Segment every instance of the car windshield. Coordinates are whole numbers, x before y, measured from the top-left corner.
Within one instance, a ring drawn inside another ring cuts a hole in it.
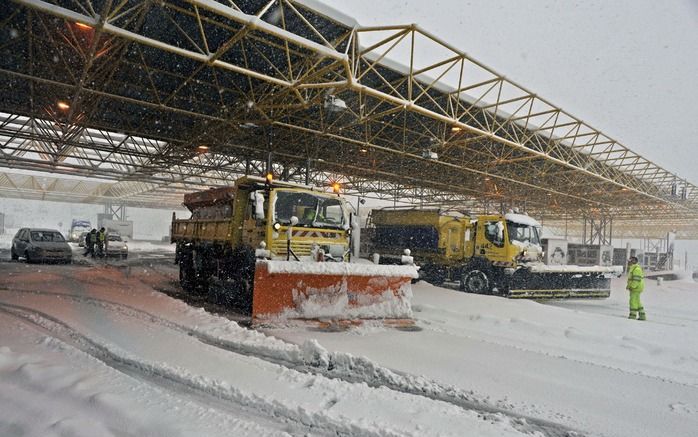
[[[540,237],[539,228],[525,224],[517,223],[511,221],[507,221],[508,232],[510,241],[517,241],[523,243],[528,243],[536,245],[540,245]]]
[[[292,216],[296,216],[299,220],[298,226],[315,227],[329,227],[340,228],[344,227],[346,213],[344,203],[337,196],[330,196],[305,192],[288,191],[278,190],[274,207],[274,220],[279,223],[286,225],[290,223]]]
[[[107,237],[108,241],[122,241],[121,237],[118,235],[108,235]]]
[[[58,232],[52,231],[30,231],[32,241],[39,242],[64,242],[65,240],[62,235]]]

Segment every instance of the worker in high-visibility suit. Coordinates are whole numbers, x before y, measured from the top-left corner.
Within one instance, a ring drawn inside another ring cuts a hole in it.
[[[629,305],[630,309],[629,316],[630,319],[646,320],[646,314],[640,300],[640,296],[644,288],[644,274],[642,269],[638,263],[638,257],[630,257],[628,264],[627,279],[627,288],[630,294]]]

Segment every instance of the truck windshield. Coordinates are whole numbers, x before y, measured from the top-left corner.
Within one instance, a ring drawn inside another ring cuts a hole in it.
[[[315,194],[307,192],[287,191],[277,191],[274,207],[274,221],[285,225],[290,224],[291,216],[296,216],[299,220],[298,226],[317,227],[344,228],[346,213],[344,204],[338,197]]]
[[[510,241],[517,241],[523,243],[529,243],[535,245],[540,245],[540,234],[538,228],[530,225],[512,222],[513,221],[507,221],[508,232]]]

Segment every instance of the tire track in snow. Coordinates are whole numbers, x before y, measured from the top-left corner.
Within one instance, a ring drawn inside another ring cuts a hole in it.
[[[89,296],[33,290],[10,289],[0,286],[0,290],[54,297],[70,298],[79,303],[86,303],[112,309],[123,315],[171,329],[192,337],[207,345],[240,355],[256,358],[300,372],[340,380],[351,384],[364,383],[373,388],[383,387],[401,393],[423,397],[431,400],[445,402],[464,409],[474,411],[486,418],[493,418],[497,415],[506,415],[517,430],[528,433],[539,432],[548,437],[561,437],[582,436],[584,433],[550,421],[522,415],[490,405],[477,399],[471,394],[452,386],[446,386],[424,378],[384,368],[367,359],[340,353],[328,354],[324,357],[317,356],[327,352],[322,349],[313,349],[318,343],[303,346],[296,350],[286,351],[285,357],[280,355],[279,350],[223,339],[185,326],[140,309],[121,303]]]
[[[689,388],[696,388],[698,385],[669,379],[658,375],[651,375],[637,371],[632,371],[606,364],[579,359],[561,355],[536,349],[532,349],[524,346],[482,337],[476,337],[456,331],[451,331],[430,323],[425,323],[424,329],[434,332],[448,334],[452,336],[499,347],[542,356],[555,359],[562,359],[571,362],[603,369],[615,371],[625,374],[642,377],[663,382],[663,383],[672,384]]]
[[[317,416],[309,417],[309,413],[285,408],[274,402],[269,402],[252,394],[246,394],[224,383],[208,384],[204,378],[193,375],[186,375],[166,366],[139,360],[121,351],[116,350],[89,338],[53,316],[34,309],[12,304],[0,303],[0,311],[16,318],[45,334],[101,362],[107,366],[134,379],[153,385],[170,392],[176,387],[176,394],[186,393],[209,406],[214,406],[224,412],[229,412],[231,403],[248,415],[286,424],[293,435],[308,436],[317,434],[341,437],[358,435],[368,437],[400,437],[396,433],[388,431],[379,433],[366,429],[362,429],[356,424],[346,424]]]

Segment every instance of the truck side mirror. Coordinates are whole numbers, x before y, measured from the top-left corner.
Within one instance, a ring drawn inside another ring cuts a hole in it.
[[[265,220],[264,203],[264,195],[259,191],[255,191],[250,193],[250,198],[254,203],[254,218],[258,220]]]

